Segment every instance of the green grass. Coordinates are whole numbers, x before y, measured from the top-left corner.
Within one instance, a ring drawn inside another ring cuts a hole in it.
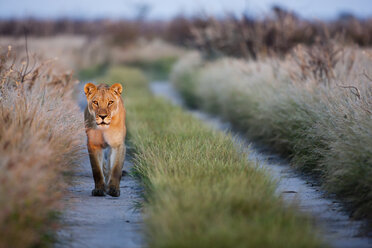
[[[79,71],[78,76],[79,80],[83,81],[90,80],[93,78],[96,78],[104,74],[107,70],[109,66],[109,64],[107,63],[103,63],[101,64],[97,64],[97,65],[86,68],[83,69]]]
[[[139,68],[144,72],[147,77],[148,78],[152,80],[164,80],[168,79],[168,75],[170,74],[173,64],[177,61],[177,57],[162,57],[164,58],[160,58],[153,61],[148,61],[142,60],[130,63],[127,65]]]
[[[127,111],[127,120],[130,144],[134,149],[134,158],[136,171],[144,184],[146,201],[144,205],[147,240],[150,247],[317,247],[323,246],[308,219],[300,215],[294,206],[285,207],[281,198],[275,195],[275,183],[261,170],[255,164],[248,161],[245,154],[236,147],[231,136],[213,130],[178,107],[174,106],[162,99],[153,97],[150,93],[144,75],[137,69],[125,67],[116,67],[109,70],[103,81],[108,82],[122,82],[124,87],[124,99]]]
[[[226,58],[213,62],[207,62],[195,55],[189,55],[176,64],[171,77],[174,84],[190,106],[200,108],[223,117],[248,136],[258,141],[269,145],[275,150],[290,158],[293,165],[303,171],[312,173],[317,176],[329,193],[334,193],[348,204],[353,217],[363,217],[372,219],[372,137],[371,104],[371,84],[365,77],[361,76],[364,70],[371,75],[367,68],[372,68],[370,63],[359,54],[351,71],[345,69],[343,61],[347,64],[348,58],[345,54],[345,59],[339,63],[335,71],[337,77],[336,81],[329,85],[325,85],[318,81],[307,81],[301,78],[293,79],[287,69],[296,70],[296,66],[287,61],[281,61],[271,60],[251,62]],[[357,86],[361,95],[360,100],[347,89],[337,86],[337,84],[349,84]],[[301,72],[298,68],[296,73]]]

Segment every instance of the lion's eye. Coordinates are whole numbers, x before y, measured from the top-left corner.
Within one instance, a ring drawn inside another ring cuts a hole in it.
[[[109,101],[108,104],[109,106],[113,104],[115,102],[113,101]]]
[[[93,104],[98,106],[98,102],[97,101],[93,101]]]

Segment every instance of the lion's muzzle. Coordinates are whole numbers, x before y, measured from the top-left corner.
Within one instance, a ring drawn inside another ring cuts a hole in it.
[[[101,125],[109,125],[111,120],[110,116],[109,118],[108,115],[104,115],[100,114],[102,115],[97,115],[96,118],[96,124],[100,126]]]

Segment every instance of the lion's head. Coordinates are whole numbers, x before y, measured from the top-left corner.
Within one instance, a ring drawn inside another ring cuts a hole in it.
[[[101,128],[108,127],[110,124],[112,119],[117,113],[119,108],[119,104],[121,104],[121,98],[122,88],[121,84],[117,83],[112,85],[111,87],[105,84],[100,84],[97,86],[92,83],[87,83],[84,87],[84,91],[87,98],[88,105],[88,109],[90,114],[95,117],[96,122],[97,126]]]

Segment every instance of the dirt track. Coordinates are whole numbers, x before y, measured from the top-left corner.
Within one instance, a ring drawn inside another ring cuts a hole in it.
[[[110,196],[100,197],[91,197],[91,191],[94,186],[89,160],[87,158],[73,177],[73,185],[69,189],[69,195],[65,198],[66,210],[64,213],[62,223],[64,227],[58,234],[60,242],[56,247],[126,247],[130,248],[141,247],[143,243],[142,231],[143,225],[140,211],[136,210],[134,207],[137,202],[141,201],[140,195],[141,189],[135,179],[129,176],[123,176],[120,186],[121,196],[116,198]],[[131,166],[127,158],[125,165],[126,170],[129,170]]]

